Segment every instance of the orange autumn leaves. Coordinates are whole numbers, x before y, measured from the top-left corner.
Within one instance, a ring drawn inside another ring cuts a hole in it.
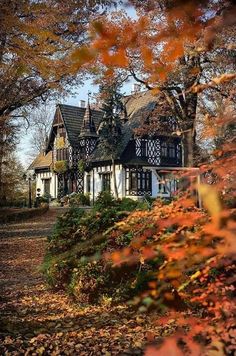
[[[140,61],[140,67],[149,74],[149,79],[152,83],[165,80],[169,72],[173,69],[177,61],[184,53],[186,43],[193,44],[197,39],[202,28],[201,17],[201,13],[196,2],[191,2],[191,5],[182,5],[164,12],[156,9],[152,14],[148,13],[140,15],[136,20],[125,16],[121,11],[117,16],[104,17],[92,23],[89,30],[90,41],[86,47],[80,48],[75,50],[72,55],[73,67],[77,70],[83,65],[88,65],[99,70],[101,65],[109,75],[118,68],[127,68],[132,67],[134,62]]]
[[[210,218],[202,211],[194,206],[194,202],[190,199],[180,198],[177,201],[165,206],[158,201],[152,211],[141,211],[132,213],[123,221],[116,224],[110,233],[109,238],[115,241],[128,233],[131,234],[130,243],[124,248],[115,250],[114,252],[106,253],[105,257],[108,261],[112,261],[114,266],[119,266],[123,264],[143,264],[163,255],[165,256],[165,261],[161,267],[156,271],[156,280],[166,282],[171,281],[173,287],[182,290],[182,285],[186,283],[188,284],[195,280],[200,274],[197,270],[197,274],[192,273],[188,278],[185,274],[186,270],[193,268],[202,263],[215,256],[220,256],[229,251],[229,249],[234,250],[232,244],[233,243],[232,236],[235,226],[233,219],[227,211],[223,211],[216,192],[212,187],[204,185],[200,186],[200,192],[203,203],[210,215]],[[215,245],[212,242],[216,236],[222,241]],[[226,224],[222,230],[221,223],[223,218]]]

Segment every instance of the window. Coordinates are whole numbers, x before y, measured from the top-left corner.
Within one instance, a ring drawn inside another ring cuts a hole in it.
[[[169,143],[169,148],[168,146],[169,150],[169,157],[171,158],[175,158],[176,157],[175,144],[173,143]]]
[[[162,157],[169,158],[176,158],[176,147],[174,143],[172,142],[166,143],[168,142],[163,142],[161,145],[161,153]]]
[[[167,183],[168,181],[166,179],[166,175],[162,174],[161,176],[160,174],[160,180],[158,180],[158,189],[159,193],[165,194],[168,193],[168,183]]]
[[[50,179],[44,179],[44,194],[50,194]]]
[[[178,182],[176,178],[171,174],[165,173],[159,173],[158,176],[159,176],[158,181],[158,196],[162,196],[163,195],[171,197],[178,189]]]
[[[168,156],[168,152],[167,143],[165,142],[164,141],[161,145],[161,154],[163,157],[167,157]]]
[[[147,140],[142,139],[141,142],[141,148],[140,146],[141,150],[141,157],[147,157]]]
[[[130,176],[129,189],[132,190],[137,190],[138,186],[137,173],[138,172],[130,172]]]
[[[110,191],[110,183],[111,177],[110,173],[105,173],[103,174],[102,175],[102,191]]]
[[[87,187],[87,193],[90,193],[91,191],[91,176],[89,173],[86,177],[87,185],[86,183]]]
[[[69,152],[67,148],[60,148],[62,149],[57,149],[56,152],[56,160],[58,161],[65,160],[65,161],[69,159]]]
[[[152,193],[152,189],[151,172],[149,171],[144,171],[141,169],[127,169],[126,172],[126,195],[141,196],[146,194],[151,195]]]
[[[182,159],[182,157],[181,144],[179,143],[177,146],[177,158],[180,163]]]

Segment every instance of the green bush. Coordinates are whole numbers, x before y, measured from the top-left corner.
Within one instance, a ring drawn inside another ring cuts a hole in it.
[[[85,213],[83,209],[75,207],[71,207],[64,215],[58,217],[55,225],[54,226],[52,234],[48,237],[49,243],[48,248],[48,252],[53,255],[59,253],[66,251],[79,241],[80,241],[81,237],[79,234],[75,234],[80,224],[81,220]]]
[[[99,211],[103,209],[105,209],[109,207],[117,205],[113,195],[108,191],[103,191],[99,193],[95,201],[94,205],[94,209]]]
[[[132,211],[136,209],[138,205],[138,201],[136,201],[130,198],[124,198],[118,201],[118,205],[120,210],[128,211]]]
[[[90,204],[90,196],[89,194],[77,193],[79,194],[74,194],[70,196],[69,200],[69,204],[71,207],[76,206],[74,207],[82,205],[83,206],[89,206]]]
[[[75,205],[68,210],[63,216],[59,217],[55,226],[52,234],[49,239],[48,252],[44,262],[43,269],[48,281],[53,287],[65,289],[81,302],[92,303],[102,300],[102,296],[106,296],[109,300],[114,302],[126,299],[133,295],[137,284],[142,284],[137,276],[140,271],[140,265],[138,262],[131,267],[125,265],[121,268],[113,268],[109,262],[96,257],[101,256],[107,251],[112,251],[129,245],[133,237],[133,233],[129,231],[115,237],[115,233],[116,229],[115,224],[123,219],[132,211],[136,209],[143,209],[147,208],[147,203],[125,198],[121,200],[115,200],[113,196],[108,192],[101,192],[98,197],[93,208],[89,212],[79,208]],[[147,267],[151,270],[152,266]]]

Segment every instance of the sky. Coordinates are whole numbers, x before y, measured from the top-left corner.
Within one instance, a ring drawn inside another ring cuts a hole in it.
[[[78,89],[74,88],[74,94],[64,98],[59,102],[62,104],[66,104],[70,105],[79,106],[80,100],[83,100],[87,102],[88,96],[88,92],[91,92],[92,95],[98,93],[98,86],[93,84],[92,80],[87,80],[83,86],[78,87]],[[20,140],[17,149],[17,155],[21,162],[24,167],[26,168],[30,165],[31,161],[29,157],[28,153],[30,149],[30,131],[27,132],[23,129],[20,136]],[[131,93],[134,81],[131,81],[124,84],[122,91],[122,93],[127,94]],[[136,13],[134,8],[129,7],[125,7],[124,11],[132,18],[136,18]],[[52,104],[52,113],[55,112],[55,108],[56,104]]]

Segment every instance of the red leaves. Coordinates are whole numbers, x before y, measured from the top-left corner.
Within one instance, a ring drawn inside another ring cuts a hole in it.
[[[153,346],[149,346],[146,351],[144,356],[183,356],[183,354],[179,348],[177,346],[174,338],[168,338],[159,349]]]
[[[134,256],[135,255],[131,256],[131,249],[129,248],[124,248],[124,249],[110,253],[107,253],[105,256],[106,259],[109,260],[111,259],[114,265],[115,266],[119,265],[123,263],[133,263],[135,259]]]

